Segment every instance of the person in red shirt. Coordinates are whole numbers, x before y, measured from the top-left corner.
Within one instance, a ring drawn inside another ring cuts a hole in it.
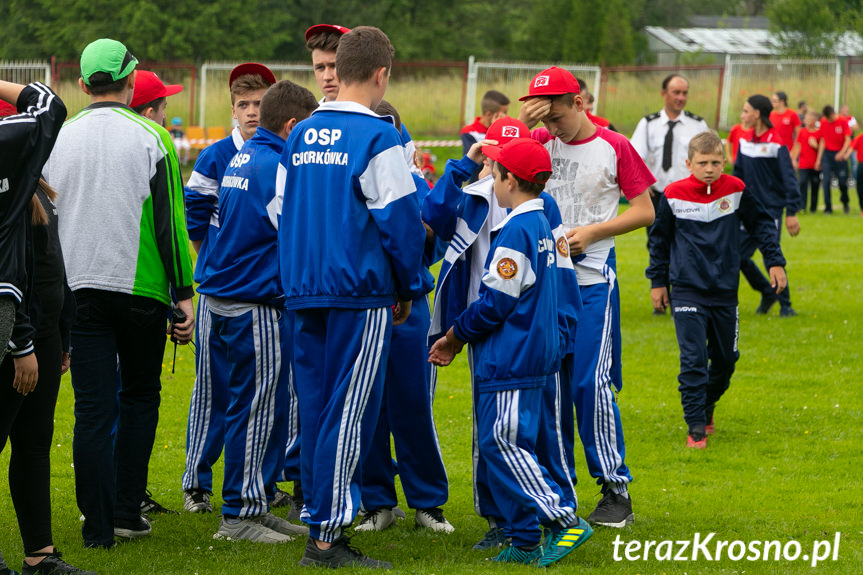
[[[850,147],[850,141],[851,131],[846,121],[836,113],[833,107],[828,105],[823,108],[820,129],[822,138],[819,147],[815,168],[822,170],[822,183],[825,207],[824,214],[832,214],[831,191],[831,180],[834,175],[838,180],[841,200],[846,214],[850,211],[847,186],[848,172],[847,158]]]
[[[804,126],[798,133],[791,152],[792,163],[797,170],[799,187],[803,207],[810,206],[809,210],[813,213],[817,212],[818,191],[820,176],[820,172],[815,169],[819,146],[822,139],[820,131],[816,125],[819,116],[814,110],[808,110],[805,115]],[[811,190],[809,202],[807,205],[807,185]]]
[[[863,217],[863,133],[856,135],[850,146],[849,152],[856,152],[857,163],[856,176],[856,183],[859,205],[861,212],[861,217]]]
[[[772,95],[771,100],[774,109],[770,114],[770,120],[774,127],[775,132],[779,135],[784,145],[790,149],[794,142],[801,123],[800,119],[797,113],[787,107],[787,93],[779,91]]]
[[[740,124],[735,124],[731,129],[725,144],[726,157],[732,166],[736,158],[740,140],[744,140],[748,141],[752,139],[754,131],[753,129],[746,129]]]

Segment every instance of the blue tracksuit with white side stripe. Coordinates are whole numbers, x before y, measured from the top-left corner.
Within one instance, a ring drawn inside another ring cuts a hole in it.
[[[295,370],[301,418],[301,472],[305,501],[302,519],[310,525],[310,537],[331,542],[352,522],[360,506],[360,455],[368,451],[378,418],[382,390],[383,368],[387,361],[391,331],[391,307],[395,300],[413,300],[425,294],[421,272],[425,237],[415,185],[405,161],[401,138],[390,122],[357,103],[338,101],[324,103],[292,131],[282,156],[276,188],[284,199],[279,236],[279,262],[287,309],[295,311]]]
[[[219,225],[204,262],[199,292],[207,296],[207,313],[212,326],[212,346],[221,350],[228,362],[229,400],[225,422],[225,480],[223,486],[223,515],[249,517],[266,513],[277,480],[285,466],[286,444],[298,449],[298,418],[296,401],[291,389],[291,342],[289,317],[282,309],[284,297],[280,279],[277,252],[280,201],[275,192],[276,174],[285,140],[260,126],[255,136],[247,141],[231,161],[224,175],[220,189]]]
[[[769,267],[786,265],[775,235],[772,218],[761,203],[737,177],[723,175],[709,187],[692,176],[669,185],[660,201],[655,224],[650,233],[650,265],[645,272],[653,287],[672,286],[672,309],[680,352],[680,374],[678,378],[685,419],[690,427],[709,424],[716,403],[729,386],[739,354],[737,347],[738,317],[737,310],[740,258],[739,248],[740,236],[747,233],[756,240]]]
[[[459,161],[450,160],[444,173],[423,203],[423,218],[439,238],[449,242],[440,271],[430,334],[433,341],[444,334],[452,325],[454,319],[476,300],[490,244],[490,230],[506,217],[508,211],[498,205],[492,189],[492,180],[489,176],[462,189],[461,185],[477,172],[479,165],[466,157]],[[575,478],[573,455],[574,427],[569,386],[560,386],[560,376],[554,373],[543,390],[543,404],[546,410],[537,439],[537,457],[568,496],[575,501],[573,485]],[[581,302],[577,283],[557,205],[544,191],[540,196],[545,214],[555,239],[559,282],[558,321],[561,331],[567,333],[563,364],[571,365],[575,328]],[[486,464],[478,451],[477,430],[474,425],[473,464],[475,510],[481,516],[499,521],[504,518],[490,495]],[[468,354],[475,398],[477,391],[473,365],[473,350],[469,345]]]
[[[212,327],[206,308],[206,296],[199,293],[195,327],[196,353],[196,377],[192,392],[187,430],[187,452],[182,484],[184,490],[199,489],[212,492],[212,467],[221,455],[224,443],[224,424],[229,396],[227,375],[229,366],[218,346],[210,347]],[[187,227],[191,241],[201,241],[194,278],[197,283],[201,281],[205,261],[219,225],[219,185],[230,161],[244,144],[239,128],[235,128],[229,136],[205,148],[198,156],[191,176],[184,189]]]
[[[542,412],[542,390],[549,378],[559,370],[564,340],[556,327],[558,293],[556,247],[550,227],[543,213],[543,202],[539,198],[522,203],[491,231],[491,243],[477,299],[453,323],[454,336],[472,345],[477,396],[477,428],[479,450],[487,466],[491,495],[505,522],[505,532],[515,546],[533,545],[541,539],[537,524],[567,526],[575,519],[575,503],[567,497],[537,458],[535,448]]]

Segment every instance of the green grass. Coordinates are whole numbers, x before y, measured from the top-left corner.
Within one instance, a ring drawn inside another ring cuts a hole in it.
[[[608,574],[859,574],[863,562],[863,503],[859,470],[863,404],[861,397],[861,315],[856,289],[863,279],[858,257],[863,225],[855,199],[851,216],[802,215],[800,237],[784,240],[794,304],[800,315],[792,320],[753,315],[758,296],[747,287],[740,288],[740,359],[730,389],[717,408],[717,433],[704,453],[684,449],[685,431],[676,383],[677,348],[671,319],[651,316],[643,230],[618,239],[623,325],[624,390],[619,398],[627,444],[627,459],[636,480],[631,489],[637,522],[624,530],[603,529],[554,569],[561,573]],[[106,574],[179,574],[296,573],[303,542],[268,546],[212,540],[219,517],[187,515],[155,517],[152,537],[107,551],[84,550],[81,544],[71,457],[73,396],[66,377],[57,406],[52,469],[54,540],[70,562]],[[462,355],[454,366],[441,371],[436,402],[438,429],[451,484],[447,515],[458,531],[446,537],[412,529],[413,515],[387,532],[357,535],[355,543],[371,556],[392,561],[398,573],[454,574],[499,572],[528,573],[530,568],[491,565],[469,547],[484,534],[485,524],[473,512],[470,469],[470,395],[467,369]],[[613,541],[619,534],[623,540],[692,540],[696,532],[725,540],[798,540],[807,554],[813,542],[842,534],[838,562],[827,561],[812,569],[807,562],[706,562],[613,561]],[[148,481],[155,498],[170,508],[180,509],[186,418],[193,377],[193,351],[185,346],[178,349],[177,374],[170,374],[171,346],[165,358],[161,418]],[[23,554],[6,482],[0,488],[0,548],[12,566],[19,566]],[[588,479],[580,451],[576,463],[582,480],[577,487],[583,516],[598,502],[598,488]],[[0,455],[0,468],[7,469],[9,448]],[[215,470],[219,494],[222,469]]]

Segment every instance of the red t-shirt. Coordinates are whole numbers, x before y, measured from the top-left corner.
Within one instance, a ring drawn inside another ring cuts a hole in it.
[[[589,112],[585,111],[585,113],[589,120],[596,125],[601,127],[608,128],[610,124],[608,120],[602,117],[596,116]]]
[[[821,134],[819,129],[810,132],[809,129],[805,127],[798,132],[796,141],[800,146],[798,161],[798,169],[814,169],[815,163],[817,158],[817,145],[821,138]],[[815,138],[816,142],[816,146],[814,149],[809,142],[809,138]]]
[[[794,129],[801,124],[799,117],[795,111],[787,108],[784,113],[771,112],[769,118],[775,130],[781,139],[784,145],[790,149],[793,145],[794,139]]]
[[[728,137],[731,147],[731,163],[735,161],[739,146],[739,142],[741,139],[745,140],[749,140],[753,137],[754,129],[745,129],[741,124],[736,124],[731,129]]]
[[[825,149],[829,151],[836,152],[840,151],[844,144],[846,137],[850,137],[851,131],[845,119],[837,115],[834,121],[830,122],[824,117],[821,118],[820,130],[821,134],[825,141]]]
[[[856,135],[851,144],[851,149],[857,152],[857,160],[863,163],[863,133]]]

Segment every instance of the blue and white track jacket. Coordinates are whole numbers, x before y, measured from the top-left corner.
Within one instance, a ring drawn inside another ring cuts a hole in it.
[[[202,282],[202,263],[205,259],[212,239],[215,235],[219,225],[219,190],[222,178],[231,160],[243,145],[244,141],[238,128],[235,128],[231,135],[214,143],[201,151],[195,163],[192,175],[184,189],[184,196],[186,211],[186,220],[190,240],[202,242],[200,248],[194,276],[196,282]]]
[[[287,309],[330,307],[360,309],[393,305],[395,296],[402,300],[412,300],[425,294],[421,273],[425,235],[416,188],[407,165],[400,136],[389,119],[378,116],[360,104],[342,101],[324,103],[294,128],[286,144],[279,167],[276,190],[285,197],[279,233],[279,255]]]
[[[443,175],[423,203],[423,219],[432,229],[439,239],[449,242],[440,270],[429,337],[433,341],[443,335],[453,324],[454,319],[474,301],[470,294],[471,275],[476,285],[484,270],[470,264],[476,260],[472,251],[489,246],[489,238],[481,238],[479,234],[488,234],[491,226],[485,226],[493,211],[504,211],[497,204],[492,187],[492,178],[489,176],[462,189],[461,185],[477,172],[480,166],[465,156],[460,161],[450,160]],[[571,260],[560,213],[557,204],[549,194],[542,192],[540,198],[555,241],[559,282],[558,321],[563,339],[564,353],[572,353],[574,346],[575,327],[582,304],[574,268]],[[484,263],[486,254],[480,254]]]
[[[198,293],[239,301],[282,307],[284,296],[280,281],[277,245],[278,228],[281,204],[276,197],[275,185],[279,162],[285,143],[282,138],[267,129],[259,127],[255,136],[246,142],[233,158],[224,174],[219,191],[219,225],[211,239],[208,252],[197,268],[202,270]]]
[[[785,209],[787,216],[793,216],[801,207],[802,200],[788,148],[783,145],[773,129],[769,130],[760,136],[752,136],[751,140],[740,140],[738,154],[735,161],[733,175],[745,182],[747,191],[752,194],[772,213]]]
[[[453,333],[459,340],[471,343],[474,350],[474,377],[480,391],[495,391],[544,386],[548,376],[559,370],[562,353],[560,332],[556,329],[558,292],[556,246],[548,222],[543,213],[543,201],[537,198],[520,204],[491,233],[492,241],[486,263],[486,270],[479,289],[479,298],[454,320]]]

